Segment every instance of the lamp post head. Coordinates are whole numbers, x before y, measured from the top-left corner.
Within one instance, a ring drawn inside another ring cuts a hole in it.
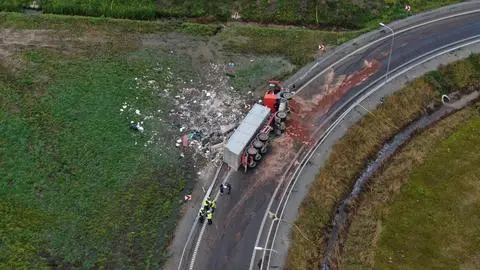
[[[264,250],[264,248],[256,246],[254,249],[257,250]]]
[[[384,27],[387,26],[383,23],[381,22],[378,24]]]
[[[270,211],[268,213],[269,218],[272,219],[277,219],[277,218],[276,214]]]

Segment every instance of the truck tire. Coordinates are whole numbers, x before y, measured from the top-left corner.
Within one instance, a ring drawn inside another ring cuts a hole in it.
[[[258,153],[259,152],[256,148],[252,147],[249,147],[247,151],[248,155],[253,156],[251,157],[255,157]]]
[[[276,113],[276,116],[279,120],[279,122],[285,122],[287,118],[287,113],[283,111],[280,111]]]
[[[257,164],[254,160],[253,162],[252,162],[247,166],[250,168],[255,168]]]
[[[259,140],[264,143],[267,141],[268,141],[269,137],[267,133],[261,133],[257,136],[258,140]]]
[[[282,135],[282,131],[280,129],[280,125],[275,125],[275,135],[279,136]]]
[[[267,153],[268,149],[268,145],[266,143],[262,148],[261,150],[260,148],[260,154],[263,155]]]
[[[253,147],[260,150],[261,149],[262,149],[265,144],[259,140],[255,140],[253,143]]]
[[[282,92],[280,95],[280,97],[284,98],[288,100],[292,98],[293,97],[293,93],[289,92]]]
[[[256,161],[260,161],[262,159],[262,155],[258,153],[259,154],[255,155],[254,160]]]

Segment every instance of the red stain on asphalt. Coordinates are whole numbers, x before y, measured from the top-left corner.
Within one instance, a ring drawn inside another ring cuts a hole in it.
[[[302,97],[301,94],[295,96],[289,103],[291,109],[290,118],[287,124],[287,133],[298,142],[305,144],[309,144],[312,143],[312,132],[315,131],[319,124],[318,120],[328,112],[349,90],[365,81],[378,71],[381,65],[380,61],[374,60],[366,61],[364,67],[359,71],[345,77],[343,79],[340,83],[333,83],[331,82],[320,89],[318,94],[314,95],[308,100]],[[337,75],[337,81],[341,77]]]

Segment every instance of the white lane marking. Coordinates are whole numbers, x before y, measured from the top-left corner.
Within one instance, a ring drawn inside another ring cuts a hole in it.
[[[188,244],[190,241],[194,231],[197,225],[198,221],[197,216],[196,216],[193,224],[186,242],[183,249],[180,260],[178,266],[177,270],[180,270],[182,265],[183,260]],[[222,167],[219,167],[214,177],[214,179],[210,185],[206,193],[202,202],[200,203],[202,203],[201,207],[203,207],[203,202],[206,200],[210,193],[220,172]],[[200,208],[198,212],[200,212],[201,208]],[[203,187],[202,188],[204,191]]]
[[[447,49],[427,58],[424,59],[419,62],[412,65],[400,71],[393,76],[377,86],[365,94],[361,97],[334,122],[329,128],[323,138],[320,142],[308,155],[311,156],[315,153],[318,148],[326,139],[336,126],[342,121],[345,116],[349,113],[364,100],[379,89],[392,80],[400,76],[414,68],[439,56],[450,52],[476,43],[480,43],[480,38],[467,43],[459,45],[455,47]],[[275,212],[278,218],[281,219],[285,210],[287,204],[284,204],[281,212],[278,216],[278,211],[280,207],[280,204],[277,208],[277,212]],[[278,230],[278,226],[277,226],[273,235],[272,245],[273,246],[269,248],[273,248]],[[272,223],[270,227],[269,234],[266,241],[269,239],[270,233],[273,228],[274,223]],[[271,256],[269,256],[267,264],[267,269],[269,269]],[[294,186],[299,178],[300,177],[296,177],[294,181],[293,186]],[[463,39],[466,40],[471,39],[480,36],[480,35],[476,35],[471,38]],[[289,192],[286,200],[288,201],[292,192]],[[384,78],[378,78],[374,83],[379,81]],[[306,164],[302,164],[301,169],[303,169]],[[265,250],[262,258],[264,258],[266,252]],[[451,44],[459,43],[458,41]],[[405,65],[398,67],[400,68],[405,66]],[[296,171],[294,175],[298,172]],[[448,45],[442,46],[444,47]]]
[[[206,222],[204,222],[194,249],[191,260],[189,268],[189,270],[193,270],[198,250],[200,246],[203,236],[205,229],[207,225]],[[233,171],[234,170],[230,170],[227,175],[224,179],[222,183],[223,184],[227,183],[226,182],[230,177]],[[218,191],[214,199],[216,201],[220,195],[220,191]],[[203,208],[203,203],[202,206]]]
[[[365,45],[350,53],[321,71],[321,72],[316,75],[308,81],[301,86],[295,93],[296,95],[301,91],[313,81],[323,74],[328,70],[329,70],[334,66],[348,58],[371,46],[392,36],[392,33],[385,36],[369,43]],[[440,21],[462,16],[480,12],[480,8],[475,10],[469,11],[451,15],[444,17],[421,23],[404,29],[398,30],[395,34],[397,35],[410,30],[430,24]],[[321,63],[335,54],[336,52],[323,59],[317,63]],[[315,67],[311,67],[307,72],[308,74],[311,70]],[[305,74],[301,76],[303,78],[307,75]]]
[[[300,91],[326,71],[333,67],[335,65],[353,55],[368,47],[389,37],[389,35],[369,43],[342,58],[322,71],[303,85],[297,90],[295,94],[298,94]],[[400,30],[395,33],[399,34],[422,26],[444,20],[480,12],[480,8],[475,10],[469,11],[451,15],[445,17],[439,18],[416,25]],[[254,247],[258,246],[258,245],[265,222],[268,215],[268,210],[264,215],[261,225],[260,229],[257,234],[257,236]],[[270,209],[273,202],[274,196],[277,193],[278,189],[283,182],[283,175],[282,179],[279,183],[270,201],[267,209]],[[252,270],[254,262],[256,250],[253,248],[249,270]],[[299,151],[299,152],[303,150],[303,146]],[[333,54],[327,57],[333,56]]]
[[[303,85],[296,93],[299,93],[305,86],[309,84],[319,76],[332,67],[340,62],[366,48],[391,36],[387,35],[360,48],[337,61],[322,71],[313,78]],[[407,28],[398,31],[397,34],[405,32],[425,25],[452,18],[475,13],[480,12],[480,9],[470,11],[456,14],[436,19],[429,21]],[[192,236],[198,221],[195,217],[195,221],[190,232],[186,243],[182,252],[181,258],[179,263],[178,270],[181,268],[185,252],[189,242]],[[320,61],[314,64],[307,72],[308,73],[321,63],[322,63],[334,55],[336,52],[324,58]],[[213,187],[215,181],[213,181],[208,190],[202,202],[207,198]],[[255,251],[255,249],[252,254],[252,258],[250,266],[250,269],[252,269]],[[260,230],[255,245],[257,247],[260,236]],[[265,227],[264,226],[266,214],[262,222],[261,228]],[[303,78],[307,75],[305,74],[300,77]],[[218,174],[220,170],[218,170],[217,173]],[[269,208],[272,206],[269,204]],[[201,237],[198,239],[201,240]],[[273,193],[276,194],[276,192]]]

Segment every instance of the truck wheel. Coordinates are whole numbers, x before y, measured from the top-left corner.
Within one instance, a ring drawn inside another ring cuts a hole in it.
[[[257,164],[255,161],[253,161],[247,166],[250,168],[255,168]]]
[[[253,147],[249,147],[247,151],[248,155],[252,156],[253,157],[257,155],[259,151],[255,148]]]
[[[262,149],[264,145],[264,143],[258,140],[256,140],[253,142],[253,146],[257,149]]]
[[[255,159],[254,157],[255,161],[260,161],[262,159],[262,155],[260,154],[255,155]]]
[[[284,111],[279,111],[281,112],[277,112],[276,117],[278,117],[280,122],[285,122],[287,117],[287,113]]]
[[[266,143],[264,142],[268,141],[269,136],[268,135],[267,133],[261,133],[256,137],[258,137],[258,141],[259,139],[260,141]]]
[[[289,92],[283,92],[279,95],[283,98],[284,98],[288,100],[292,98],[293,97],[293,93]]]
[[[260,152],[262,155],[266,154],[268,150],[268,146],[266,145],[264,145],[260,151]]]

